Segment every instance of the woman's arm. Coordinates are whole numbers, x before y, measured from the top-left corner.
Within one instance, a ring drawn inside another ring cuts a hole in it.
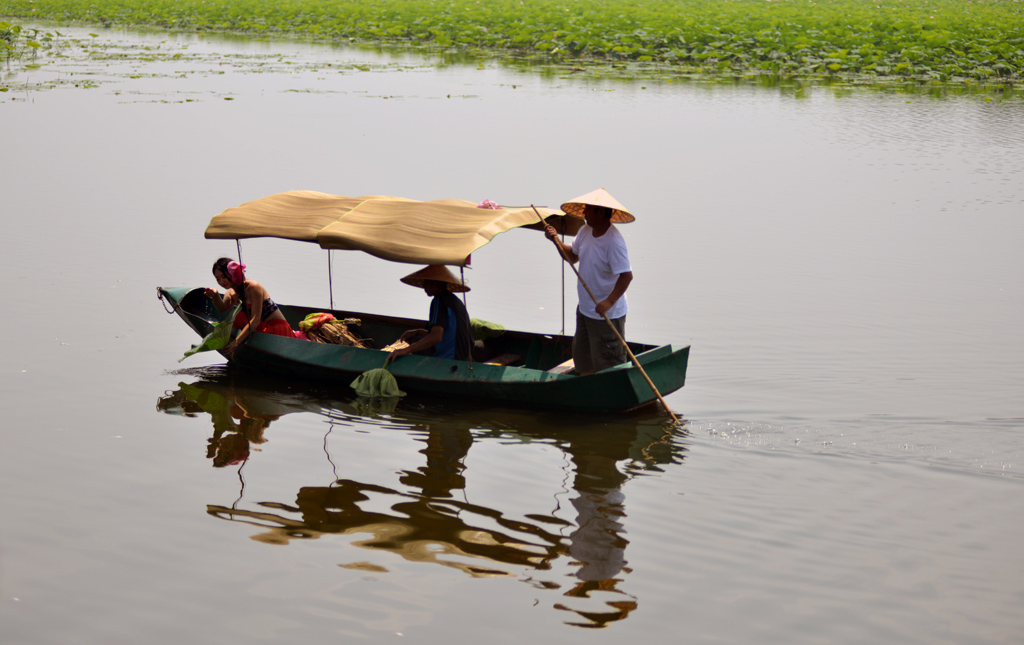
[[[259,326],[262,319],[262,315],[263,303],[266,298],[266,291],[262,286],[256,283],[249,282],[248,284],[243,284],[240,288],[245,288],[246,301],[251,303],[251,314],[246,325],[239,333],[234,340],[224,348],[224,352],[230,356],[236,351],[237,347],[254,333]]]
[[[203,293],[211,299],[216,309],[222,313],[229,309],[237,303],[236,296],[234,289],[227,290],[223,297],[214,289],[206,288]]]

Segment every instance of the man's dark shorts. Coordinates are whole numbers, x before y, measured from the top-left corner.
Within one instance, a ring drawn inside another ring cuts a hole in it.
[[[628,361],[626,349],[604,319],[593,319],[583,316],[577,308],[576,316],[577,320],[576,332],[573,343],[573,356],[576,370],[581,373],[595,372]],[[625,338],[625,316],[615,319],[611,319],[611,323],[623,338]]]

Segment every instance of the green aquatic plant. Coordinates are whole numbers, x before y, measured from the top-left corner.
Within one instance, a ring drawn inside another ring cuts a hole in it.
[[[10,67],[12,60],[21,59],[27,52],[33,60],[40,50],[54,45],[60,32],[48,32],[33,28],[24,28],[23,26],[0,20],[0,50],[8,67]]]
[[[537,56],[549,61],[568,61],[582,66],[622,62],[660,64],[680,74],[707,76],[801,78],[858,82],[898,80],[931,83],[1020,83],[1024,78],[1024,0],[355,0],[111,0],[0,0],[0,16],[124,26],[154,26],[168,29],[286,35],[324,41],[396,43],[439,49],[477,49],[508,57]]]
[[[6,22],[0,22],[0,52],[2,52],[8,65],[18,51],[20,43],[22,30],[21,26]]]

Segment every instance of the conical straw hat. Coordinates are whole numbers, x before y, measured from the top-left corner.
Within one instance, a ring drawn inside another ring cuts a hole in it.
[[[401,282],[416,287],[422,288],[425,280],[433,280],[446,283],[449,291],[457,293],[466,292],[470,291],[470,288],[457,278],[443,265],[430,265],[411,274],[401,278]]]
[[[628,223],[636,220],[633,215],[604,189],[601,188],[562,204],[561,209],[569,215],[580,218],[584,218],[586,206],[590,205],[607,207],[613,210],[611,223]]]

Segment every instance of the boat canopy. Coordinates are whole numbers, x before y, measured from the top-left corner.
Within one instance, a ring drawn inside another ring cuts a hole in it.
[[[470,201],[455,199],[424,201],[381,195],[354,197],[337,196],[314,191],[292,191],[272,195],[228,209],[214,217],[204,233],[207,239],[240,239],[258,237],[271,237],[316,243],[325,249],[360,250],[387,260],[419,264],[440,264],[464,266],[472,252],[489,242],[495,235],[517,227],[540,227],[538,216],[533,207],[482,208]],[[565,226],[567,234],[574,234],[579,227],[561,212],[539,207],[539,212],[560,230]]]

